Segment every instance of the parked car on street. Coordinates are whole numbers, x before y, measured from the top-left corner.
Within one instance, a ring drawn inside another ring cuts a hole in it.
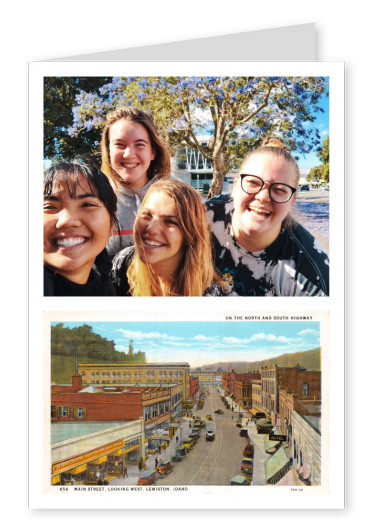
[[[253,459],[251,458],[243,458],[241,462],[241,471],[248,475],[252,475],[253,471]]]
[[[181,444],[176,446],[175,451],[172,457],[172,460],[175,461],[180,461],[185,458],[187,454],[187,450],[185,446]]]
[[[152,485],[155,483],[156,479],[156,470],[147,469],[140,472],[140,476],[137,485]]]
[[[234,485],[243,486],[250,485],[249,481],[244,477],[244,476],[238,475],[231,478],[230,483],[230,485]]]
[[[184,439],[182,442],[182,444],[186,447],[188,452],[191,451],[194,445],[194,442],[190,439]]]
[[[157,471],[160,475],[164,476],[169,473],[172,472],[173,466],[171,461],[169,460],[163,460],[161,461],[160,461],[157,467]]]
[[[300,191],[309,191],[309,189],[310,189],[308,184],[304,184],[306,185],[302,185],[300,189]]]

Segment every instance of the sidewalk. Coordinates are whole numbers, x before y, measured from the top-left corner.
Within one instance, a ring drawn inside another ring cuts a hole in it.
[[[181,443],[181,439],[187,438],[191,430],[189,427],[189,422],[190,420],[193,428],[193,419],[183,418],[181,423],[182,431],[182,438],[180,436],[180,429],[179,427],[166,448],[157,454],[149,454],[149,455],[146,461],[146,469],[155,469],[155,459],[157,458],[159,463],[163,459],[171,460],[173,454],[174,454],[176,446]],[[128,476],[121,478],[116,478],[109,482],[110,485],[126,485],[131,486],[136,485],[139,479],[139,472],[138,465],[133,465],[128,465]],[[178,437],[178,441],[176,441],[176,437]]]

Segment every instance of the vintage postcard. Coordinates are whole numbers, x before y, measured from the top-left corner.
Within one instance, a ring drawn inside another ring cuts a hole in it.
[[[344,273],[343,63],[128,63],[48,62],[30,64],[30,233],[41,235],[30,250],[30,439],[30,507],[105,507],[291,508],[338,508],[343,506],[344,473],[343,469]],[[44,174],[43,198],[39,182]]]

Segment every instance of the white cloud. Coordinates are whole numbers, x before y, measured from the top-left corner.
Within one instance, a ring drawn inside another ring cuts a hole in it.
[[[316,336],[320,333],[316,330],[312,329],[306,329],[299,332],[298,335],[304,336],[305,335],[314,335]]]
[[[184,338],[179,337],[171,336],[165,333],[153,332],[146,332],[126,330],[122,329],[119,329],[115,331],[122,333],[124,337],[131,339],[142,340],[147,339],[151,339],[174,340],[179,340]]]

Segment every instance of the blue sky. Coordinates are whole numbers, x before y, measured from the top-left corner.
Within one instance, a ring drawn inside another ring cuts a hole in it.
[[[309,123],[309,127],[315,126],[319,131],[321,142],[329,135],[329,97],[325,96],[322,96],[319,102],[319,106],[323,108],[324,112],[317,115],[316,119],[313,123]],[[293,152],[292,153],[294,156],[299,155],[298,166],[302,168],[309,167],[311,168],[323,164],[320,160],[316,155],[316,151],[312,151],[309,153],[304,155],[299,153]]]
[[[277,356],[286,353],[309,350],[320,346],[320,323],[313,321],[281,322],[261,321],[229,321],[191,322],[167,322],[161,321],[127,322],[123,321],[115,322],[63,322],[64,326],[72,328],[86,324],[92,327],[93,331],[101,336],[114,341],[117,350],[128,352],[128,341],[132,338],[135,351],[145,351],[148,362],[187,362],[193,367],[208,363],[213,363],[223,361],[259,361]]]

